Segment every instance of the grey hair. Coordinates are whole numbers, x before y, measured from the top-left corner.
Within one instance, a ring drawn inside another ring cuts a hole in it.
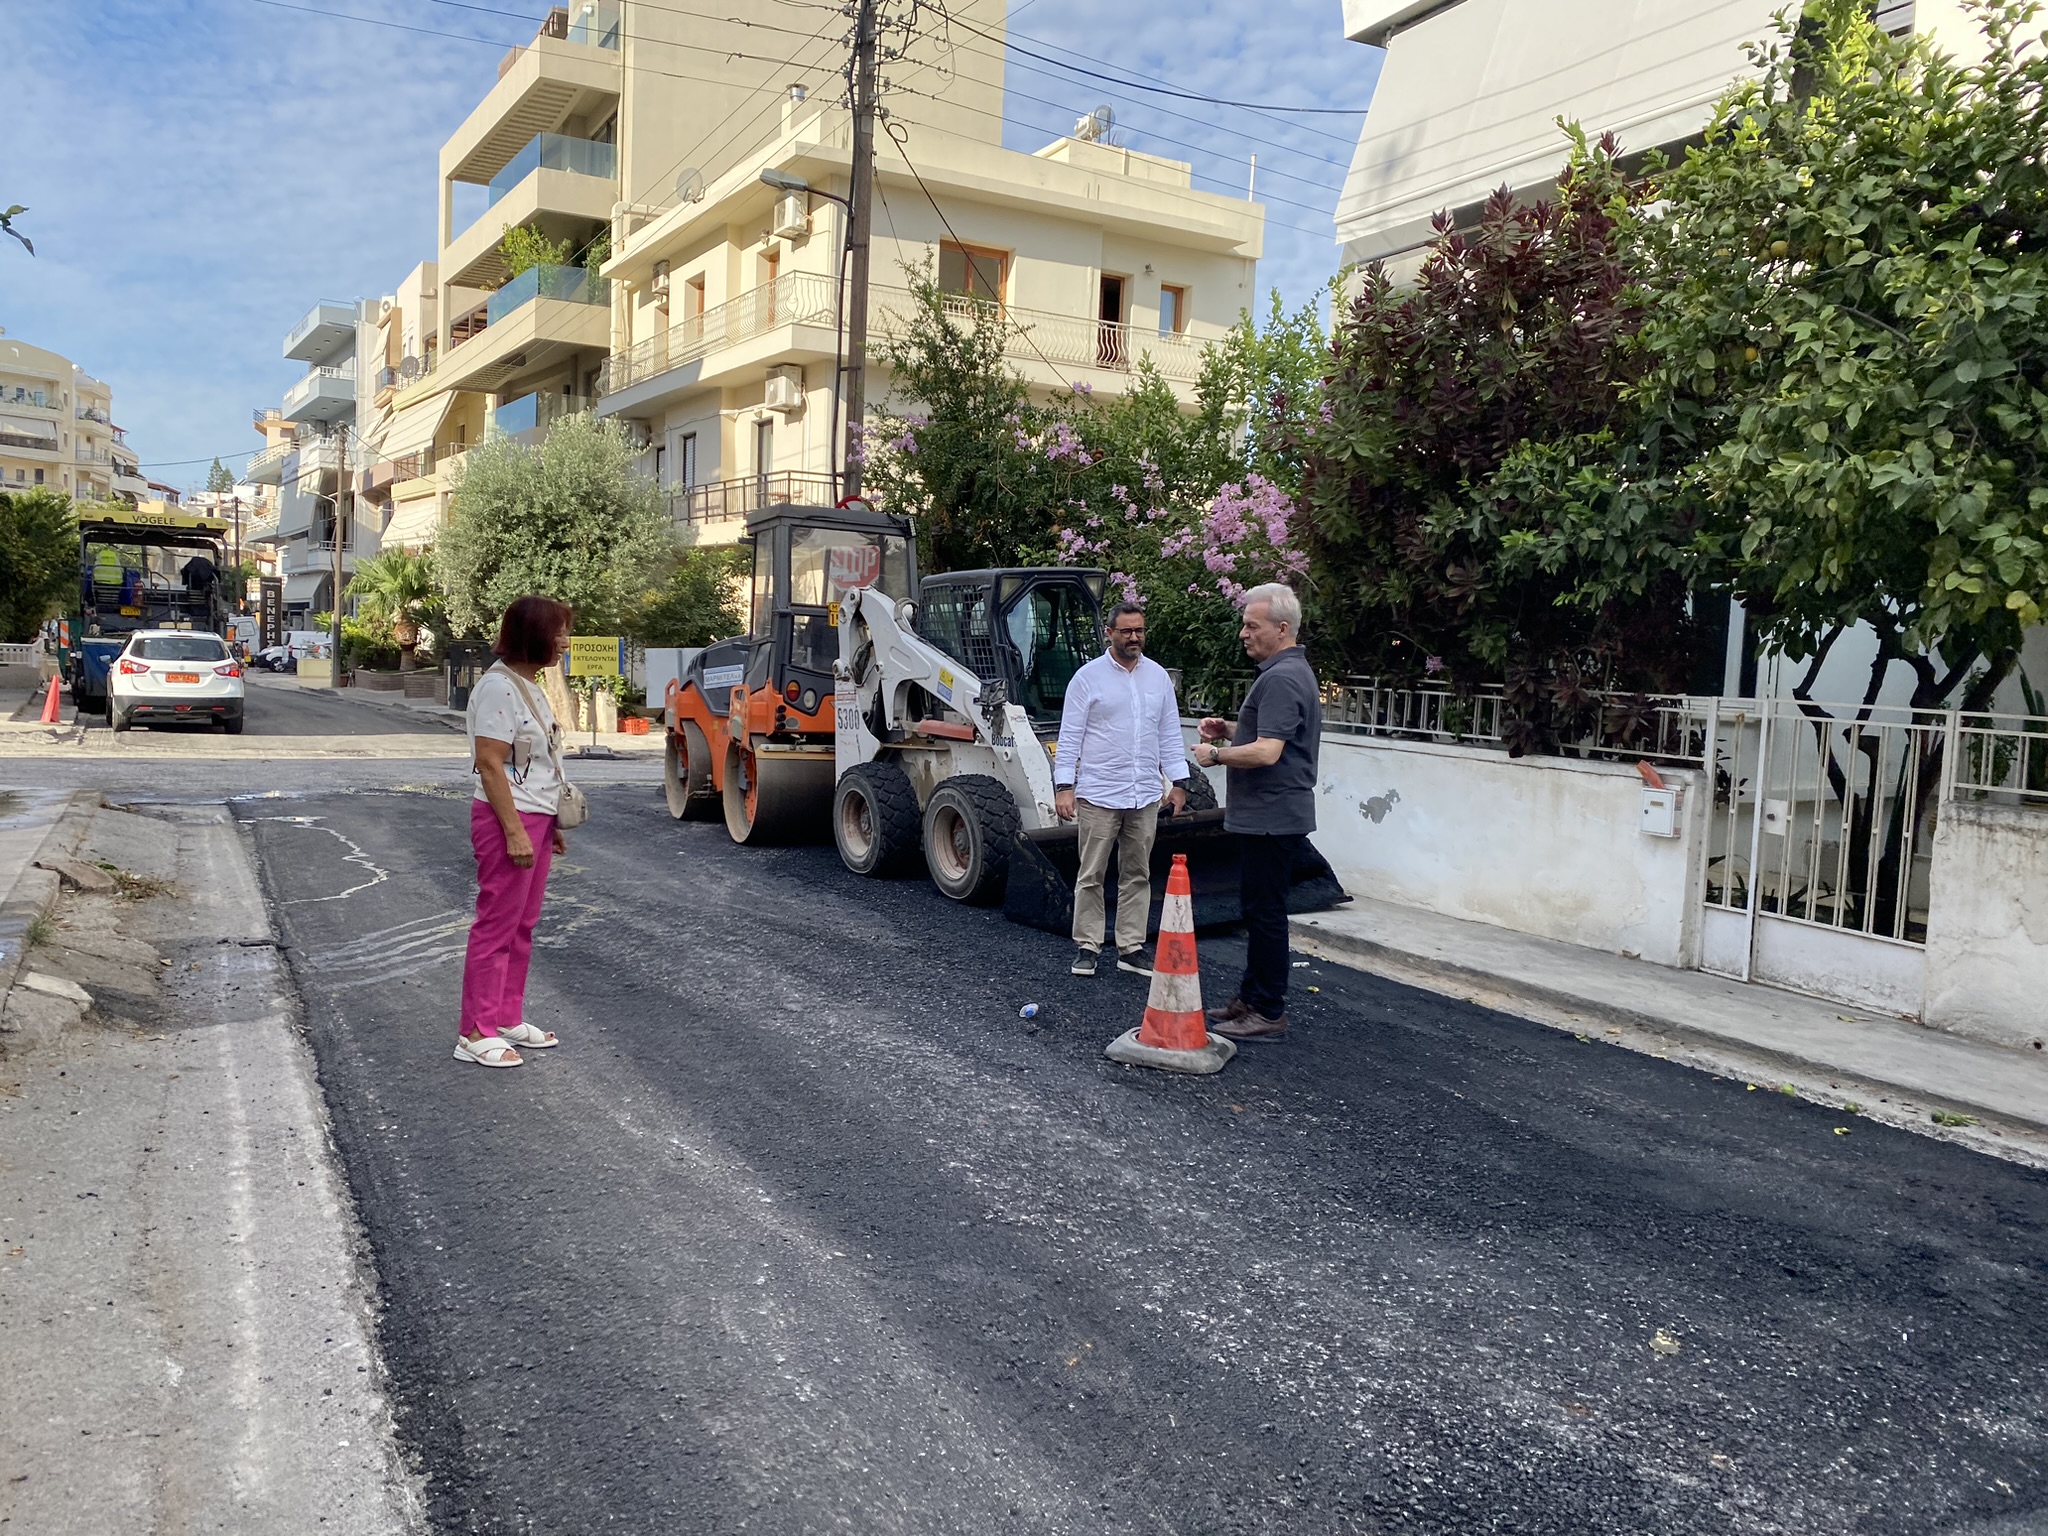
[[[1285,584],[1276,582],[1263,584],[1253,587],[1244,594],[1241,606],[1247,613],[1253,604],[1266,603],[1270,623],[1286,625],[1298,637],[1301,627],[1302,611],[1299,599],[1293,589]]]

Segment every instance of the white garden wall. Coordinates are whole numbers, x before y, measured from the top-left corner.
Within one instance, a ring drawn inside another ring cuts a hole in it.
[[[1943,806],[1934,841],[1930,891],[1924,1019],[1934,1027],[2003,1044],[2026,1046],[2048,1039],[2048,810],[1957,801]]]

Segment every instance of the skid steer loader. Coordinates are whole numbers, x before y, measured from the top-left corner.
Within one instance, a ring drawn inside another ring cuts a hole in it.
[[[1105,573],[1068,568],[1026,568],[945,573],[924,579],[918,606],[871,587],[848,593],[838,605],[839,661],[835,674],[833,835],[844,863],[858,874],[881,876],[911,872],[921,862],[943,894],[962,902],[1005,906],[1010,919],[1062,933],[1070,930],[1078,851],[1077,831],[1054,812],[1053,760],[1065,690],[1074,673],[1102,650],[1100,611]],[[1194,770],[1185,813],[1163,817],[1153,853],[1156,893],[1175,853],[1188,854],[1199,926],[1218,926],[1240,920],[1237,853],[1207,777]],[[1292,911],[1320,910],[1346,898],[1327,863],[1305,845],[1289,896]],[[1157,897],[1147,931],[1157,930]]]

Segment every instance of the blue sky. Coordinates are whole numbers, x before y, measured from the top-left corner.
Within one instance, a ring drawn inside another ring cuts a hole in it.
[[[21,202],[37,256],[0,248],[0,323],[11,337],[66,354],[114,387],[115,413],[154,478],[183,487],[201,482],[213,454],[235,466],[258,446],[249,412],[275,403],[300,369],[278,355],[284,334],[315,300],[385,293],[433,248],[437,148],[488,89],[504,49],[531,37],[545,0],[290,0],[297,10],[253,0],[13,0],[0,6],[0,59],[7,60],[8,130],[0,156],[0,204]],[[1361,107],[1368,102],[1381,54],[1343,40],[1340,0],[1019,0],[1011,6],[1012,44],[1095,70],[1161,77],[1181,88],[1236,100]],[[1312,297],[1336,265],[1330,217],[1359,122],[1356,117],[1277,118],[1156,96],[1053,69],[1012,52],[1007,70],[1006,142],[1036,149],[1101,100],[1113,104],[1131,146],[1194,162],[1200,187],[1241,192],[1254,151],[1270,226],[1260,280],[1295,304]]]

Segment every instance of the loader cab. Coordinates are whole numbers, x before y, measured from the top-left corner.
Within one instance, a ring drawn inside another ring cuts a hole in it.
[[[1102,652],[1101,607],[1107,579],[1103,571],[1057,567],[950,572],[926,578],[922,585],[919,628],[924,639],[957,660],[980,679],[1002,681],[1007,699],[1024,707],[1035,728],[1057,728],[1068,684],[1077,670]]]
[[[710,648],[721,653],[716,659],[706,652],[706,676],[720,664],[751,691],[769,690],[785,696],[792,719],[830,712],[838,650],[837,605],[855,587],[876,587],[892,596],[909,597],[915,590],[915,547],[910,520],[858,508],[811,508],[780,506],[751,515],[743,543],[751,547],[753,560],[749,636]]]

